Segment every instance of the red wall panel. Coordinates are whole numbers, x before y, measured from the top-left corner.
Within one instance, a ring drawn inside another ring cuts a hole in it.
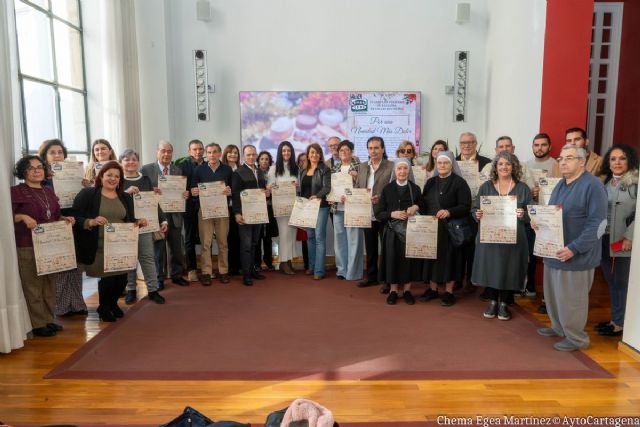
[[[550,134],[553,144],[552,155],[557,155],[564,142],[564,130],[570,127],[586,127],[588,100],[588,85],[593,9],[593,0],[547,0],[547,6],[542,89],[540,131]]]

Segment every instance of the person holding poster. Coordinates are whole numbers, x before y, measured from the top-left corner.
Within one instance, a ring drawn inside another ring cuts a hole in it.
[[[241,271],[240,239],[238,225],[236,222],[231,199],[228,206],[230,223],[229,227],[228,240],[229,266],[229,276],[239,275]],[[230,167],[234,173],[240,165],[240,152],[237,146],[233,144],[229,144],[225,146],[222,154],[221,163],[222,163]]]
[[[362,229],[353,227],[345,227],[344,222],[345,206],[344,204],[346,197],[342,196],[340,202],[332,202],[331,209],[334,213],[334,247],[337,278],[341,280],[358,280],[362,279],[363,269],[363,240],[364,238]],[[338,145],[337,150],[340,157],[340,163],[336,163],[332,170],[332,177],[336,174],[341,174],[350,178],[352,186],[357,175],[358,162],[354,159],[353,154],[354,145],[350,141],[344,140]],[[332,187],[332,191],[336,189]]]
[[[534,157],[526,163],[534,178],[534,186],[532,189],[532,196],[535,201],[539,201],[540,186],[538,181],[543,177],[561,177],[558,163],[551,155],[551,139],[549,135],[545,133],[540,133],[534,136],[532,144],[532,150]],[[530,297],[536,296],[536,269],[539,258],[533,255],[533,250],[535,243],[535,233],[531,227],[527,225],[526,229],[529,246],[529,262],[527,274],[526,287],[520,295]],[[538,310],[541,314],[546,314],[546,308],[543,298]]]
[[[197,258],[195,250],[196,245],[199,241],[198,218],[200,206],[198,198],[191,195],[186,202],[185,211],[183,215],[185,260],[187,265],[188,275],[187,277],[190,282],[196,282],[199,280],[197,272]],[[193,188],[193,179],[196,168],[206,162],[204,143],[196,138],[188,142],[188,156],[182,158],[175,161],[176,165],[180,166],[183,176],[187,177],[187,189]]]
[[[438,219],[437,260],[425,260],[424,280],[431,285],[420,298],[421,301],[428,301],[440,297],[442,306],[452,306],[455,302],[453,291],[455,281],[463,281],[463,259],[461,251],[451,244],[447,227],[447,221],[451,218],[468,218],[472,201],[469,186],[462,177],[458,168],[452,152],[448,151],[440,151],[435,153],[436,175],[429,179],[425,185],[420,201],[420,214],[425,215],[433,215]],[[438,292],[438,284],[445,283],[445,292],[440,296]]]
[[[82,272],[77,268],[55,274],[56,288],[56,302],[54,312],[56,316],[61,316],[84,315],[88,314],[87,307],[82,294]],[[55,190],[53,181],[53,177],[55,173],[52,169],[53,164],[64,162],[67,157],[67,151],[62,141],[58,139],[51,139],[43,142],[39,149],[38,154],[45,163],[48,174],[43,184]],[[64,216],[71,216],[70,208],[60,210]],[[82,179],[81,186],[85,186],[89,185],[88,180]],[[78,167],[82,167],[82,163],[78,161]]]
[[[138,260],[144,279],[147,288],[148,298],[158,304],[164,304],[166,299],[158,293],[157,269],[156,270],[152,232],[142,232],[138,235]],[[119,161],[123,168],[124,174],[124,191],[135,198],[140,192],[153,193],[153,187],[149,178],[138,172],[139,164],[139,157],[137,151],[130,149],[126,149],[119,157]],[[137,271],[133,270],[128,273],[126,287],[125,304],[129,305],[135,303],[137,299],[136,281],[137,277]],[[160,232],[166,233],[168,226],[166,216],[158,206],[154,212],[160,224]]]
[[[101,167],[96,177],[94,187],[84,188],[75,198],[73,208],[75,218],[74,233],[76,248],[76,255],[78,262],[84,265],[87,276],[99,278],[98,285],[99,305],[97,310],[100,320],[107,322],[113,322],[124,315],[117,303],[119,297],[125,289],[127,280],[127,272],[120,271],[112,273],[104,272],[104,226],[113,223],[134,222],[139,225],[146,225],[146,220],[135,220],[132,196],[124,192],[124,171],[117,161],[109,161]]]
[[[562,341],[557,342],[552,346],[559,351],[572,351],[587,348],[590,342],[589,336],[584,330],[587,321],[589,305],[589,292],[593,283],[594,271],[601,261],[602,249],[600,240],[606,229],[608,199],[606,190],[600,180],[586,171],[587,153],[584,148],[567,144],[562,148],[558,161],[563,180],[558,183],[551,196],[549,205],[562,205],[563,234],[565,246],[556,253],[556,258],[544,258],[544,291],[548,315],[551,321],[551,327],[538,329],[540,335],[552,337],[565,337]]]
[[[448,144],[446,141],[440,140],[436,140],[433,144],[430,150],[429,159],[424,167],[425,167],[426,177],[427,180],[432,177],[437,175],[438,173],[436,166],[436,157],[438,152],[443,151],[449,151]]]
[[[609,203],[608,225],[602,240],[602,251],[601,266],[603,274],[608,284],[611,303],[611,321],[600,323],[597,328],[598,334],[605,336],[621,336],[623,331],[631,260],[631,251],[633,246],[636,208],[638,189],[638,168],[639,164],[637,152],[630,146],[625,144],[615,144],[605,154],[600,178],[604,181]]]
[[[109,141],[102,139],[98,139],[93,142],[91,149],[90,160],[85,171],[85,179],[92,185],[98,172],[104,163],[112,160],[116,160],[116,156]]]
[[[405,140],[400,142],[396,150],[396,158],[405,158],[409,160],[411,167],[408,178],[411,182],[415,183],[422,189],[425,182],[425,174],[421,173],[422,182],[416,181],[416,177],[414,173],[414,168],[423,171],[425,170],[420,166],[416,166],[415,160],[417,155],[415,145],[410,141]],[[395,180],[395,176],[393,171],[389,182],[393,182]]]
[[[511,137],[504,135],[497,138],[495,145],[495,153],[497,154],[503,151],[507,151],[515,155],[515,146]],[[528,185],[532,191],[536,184],[535,177],[530,171],[526,163],[521,162],[520,165],[522,169],[522,177],[521,181]],[[488,164],[481,170],[481,174],[487,178],[490,174],[492,164]]]
[[[455,158],[462,169],[462,162],[476,162],[479,173],[486,165],[491,163],[490,159],[479,154],[477,147],[478,143],[475,134],[468,132],[463,132],[459,138],[459,142],[460,154]],[[478,231],[477,224],[472,221],[471,225],[474,238],[469,243],[462,246],[463,260],[463,276],[467,279],[463,291],[469,293],[475,292],[476,287],[471,284],[471,279],[473,272],[473,268],[475,249],[475,237]],[[472,198],[475,198],[474,188],[475,183],[467,182],[470,186]],[[461,287],[462,282],[458,283]]]
[[[358,166],[358,172],[355,185],[356,188],[366,188],[371,190],[372,203],[374,212],[383,189],[390,181],[391,174],[394,168],[394,163],[387,159],[383,137],[373,136],[367,140],[367,149],[369,156],[369,161]],[[371,224],[371,228],[364,229],[365,246],[366,254],[366,276],[363,280],[359,282],[358,287],[365,287],[378,285],[379,281],[378,272],[378,262],[379,244],[384,228],[384,224],[373,216]],[[388,293],[389,288],[383,285],[381,292]]]
[[[256,249],[255,260],[255,264],[256,270],[262,270],[261,265],[263,261],[265,265],[264,269],[268,271],[274,271],[272,245],[273,247],[273,238],[278,236],[277,224],[274,216],[272,194],[267,199],[267,207],[268,223],[263,227],[258,246]],[[268,181],[268,173],[273,163],[272,154],[268,151],[263,151],[258,154],[257,161],[257,165],[264,173]]]
[[[319,144],[315,143],[309,145],[306,151],[307,161],[304,168],[299,171],[299,180],[300,184],[299,191],[299,196],[313,200],[320,200],[320,206],[318,216],[315,227],[307,229],[308,239],[309,261],[309,269],[304,273],[309,275],[313,274],[315,280],[320,280],[325,277],[326,239],[326,229],[329,213],[329,206],[326,200],[327,195],[331,189],[330,169],[326,166],[323,160],[323,151]]]
[[[481,243],[479,233],[476,237],[476,249],[471,280],[474,285],[486,287],[485,294],[490,301],[488,308],[484,311],[484,318],[497,318],[501,320],[510,320],[511,314],[508,308],[508,304],[514,292],[521,289],[526,275],[528,262],[528,242],[526,236],[524,224],[530,221],[525,207],[532,203],[532,196],[529,187],[521,181],[522,173],[521,165],[516,156],[508,151],[502,151],[496,155],[492,163],[489,180],[481,186],[472,208],[472,215],[478,222],[482,221],[483,213],[480,201],[483,196],[516,197],[516,208],[514,214],[517,218],[516,244],[492,243]]]
[[[229,217],[204,218],[202,211],[204,202],[200,202],[199,206],[198,219],[198,228],[202,247],[201,256],[201,270],[202,274],[201,281],[204,286],[211,286],[211,279],[215,276],[212,270],[212,257],[211,250],[214,234],[218,248],[218,254],[217,258],[220,281],[225,284],[230,282],[229,276],[228,251]],[[218,143],[211,143],[206,146],[206,155],[207,161],[195,169],[192,183],[191,194],[195,197],[200,197],[199,185],[216,182],[223,186],[222,194],[228,199],[231,195],[231,184],[233,172],[230,166],[221,163],[220,158],[223,151]],[[224,209],[227,214],[228,201],[226,200]]]
[[[282,141],[278,147],[275,164],[270,167],[267,177],[268,179],[268,188],[272,189],[274,185],[281,187],[288,187],[294,189],[293,196],[295,199],[295,189],[298,183],[298,169],[293,146],[289,141]],[[275,217],[278,229],[278,248],[279,268],[282,273],[289,275],[295,274],[292,262],[295,255],[296,237],[297,228],[288,225],[290,215],[279,215]],[[277,197],[272,191],[272,203],[276,203],[275,198]]]
[[[582,148],[587,152],[586,159],[585,170],[595,176],[597,176],[600,172],[603,161],[603,158],[593,151],[589,149],[589,139],[584,129],[578,127],[570,128],[565,131],[565,144],[572,145]]]
[[[266,177],[264,173],[256,164],[257,154],[255,146],[251,145],[244,145],[243,151],[244,164],[236,169],[232,176],[232,193],[233,197],[232,202],[233,212],[239,229],[241,262],[244,286],[253,286],[253,279],[262,280],[267,278],[254,269],[255,253],[255,249],[258,244],[263,224],[246,224],[243,217],[241,193],[245,190],[250,189],[260,189],[267,194],[266,183]]]
[[[406,304],[413,305],[415,300],[411,292],[411,282],[422,280],[424,260],[415,258],[406,258],[405,253],[407,219],[419,212],[420,188],[408,179],[411,166],[409,159],[401,158],[395,160],[394,171],[396,180],[385,186],[374,208],[375,217],[384,225],[382,244],[380,272],[380,278],[390,289],[386,302],[390,305],[395,305],[398,298],[398,286],[403,285],[403,298]]]
[[[184,258],[182,240],[183,212],[175,212],[167,214],[168,228],[164,239],[154,241],[154,246],[155,258],[159,289],[163,289],[166,276],[166,259],[169,258],[170,264],[170,269],[169,274],[173,283],[180,286],[188,286],[190,283],[183,278],[183,270]],[[173,147],[168,141],[160,140],[157,146],[157,161],[143,166],[140,171],[144,176],[148,177],[152,184],[154,191],[159,192],[158,187],[159,176],[165,176],[169,175],[178,176],[182,176],[182,172],[181,168],[172,164]],[[189,197],[189,193],[185,185],[183,197],[186,201]]]
[[[38,224],[55,222],[62,219],[72,224],[76,220],[72,217],[62,216],[57,198],[52,190],[42,184],[46,176],[45,164],[39,156],[29,155],[20,159],[16,164],[14,170],[14,176],[24,182],[10,188],[15,238],[17,250],[19,273],[32,327],[32,333],[37,336],[51,337],[63,328],[54,322],[54,309],[56,302],[56,290],[55,275],[51,274],[38,276],[33,244],[32,231]]]

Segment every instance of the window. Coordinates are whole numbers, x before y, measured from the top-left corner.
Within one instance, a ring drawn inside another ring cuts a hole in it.
[[[56,138],[63,140],[70,156],[86,161],[89,150],[89,138],[87,114],[87,98],[85,86],[85,72],[83,52],[83,37],[80,4],[78,0],[14,0],[19,62],[19,76],[22,98],[23,126],[23,153],[35,153],[42,142],[47,139]]]

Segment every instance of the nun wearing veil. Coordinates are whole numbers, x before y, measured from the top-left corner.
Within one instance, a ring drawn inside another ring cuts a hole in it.
[[[462,280],[464,268],[463,269],[462,251],[452,245],[447,229],[447,223],[450,219],[467,217],[470,221],[471,195],[469,186],[461,176],[460,170],[451,151],[439,151],[436,156],[434,175],[426,182],[420,201],[420,215],[432,215],[438,217],[437,260],[425,260],[424,279],[430,286],[420,298],[421,301],[429,301],[440,297],[442,306],[451,306],[456,302],[453,292],[454,282]],[[445,291],[441,296],[438,291],[438,285],[444,285]]]
[[[396,304],[399,284],[403,286],[403,292],[402,296],[406,304],[414,304],[415,300],[411,292],[411,281],[422,281],[424,260],[405,257],[406,231],[408,218],[416,214],[419,208],[420,188],[408,179],[411,168],[409,158],[400,158],[395,161],[394,171],[395,180],[386,185],[381,193],[379,201],[374,207],[374,213],[377,220],[384,223],[384,230],[382,238],[382,247],[380,271],[380,279],[391,288],[386,302],[391,305]]]

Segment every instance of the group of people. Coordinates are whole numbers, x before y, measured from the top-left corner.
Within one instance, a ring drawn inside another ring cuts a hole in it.
[[[138,256],[150,299],[159,304],[166,302],[160,293],[167,277],[176,285],[185,286],[194,281],[209,287],[215,278],[226,285],[233,274],[241,274],[244,286],[265,278],[261,269],[273,270],[272,238],[278,236],[278,270],[287,275],[296,274],[293,264],[297,240],[303,240],[304,273],[319,281],[326,277],[327,223],[333,222],[336,277],[341,280],[358,281],[359,288],[380,285],[388,304],[396,304],[400,296],[408,304],[415,304],[411,282],[424,282],[429,284],[420,301],[439,299],[442,306],[454,305],[456,283],[470,293],[478,286],[484,287],[481,297],[490,303],[482,316],[510,320],[514,293],[535,295],[536,258],[532,255],[537,225],[530,220],[526,207],[539,202],[538,176],[562,177],[548,203],[562,206],[565,247],[552,258],[544,258],[544,304],[551,320],[551,327],[538,330],[541,335],[565,337],[553,347],[564,352],[587,347],[589,342],[585,327],[594,268],[601,265],[609,286],[612,300],[612,320],[598,324],[598,334],[619,336],[623,327],[638,178],[637,152],[625,144],[614,145],[602,158],[590,149],[584,129],[567,129],[565,143],[557,159],[551,157],[551,138],[542,132],[532,139],[533,160],[520,163],[510,136],[497,138],[493,160],[478,154],[475,134],[466,131],[459,137],[459,156],[455,156],[445,141],[437,140],[419,165],[415,145],[406,140],[397,147],[395,161],[388,160],[383,138],[374,135],[367,142],[368,161],[361,161],[354,154],[354,143],[334,137],[327,140],[331,158],[324,160],[322,146],[312,143],[297,157],[291,142],[283,141],[278,145],[275,163],[268,152],[257,153],[255,146],[204,144],[198,140],[189,141],[188,157],[174,161],[172,144],[161,140],[157,146],[157,161],[140,167],[138,153],[128,148],[117,159],[108,140],[95,140],[82,189],[70,209],[60,209],[53,189],[51,164],[66,159],[66,149],[60,140],[44,141],[38,156],[26,156],[17,162],[14,175],[25,182],[11,188],[20,273],[35,335],[52,336],[62,327],[54,322],[54,315],[87,314],[82,295],[82,271],[99,279],[99,317],[109,323],[124,315],[116,301],[126,289],[125,303],[136,302],[136,272],[105,273],[103,265],[103,226],[108,223],[134,222],[142,226],[147,222],[134,216],[132,196],[141,191],[159,191],[158,180],[163,175],[185,175],[185,213],[166,213],[159,209],[160,232],[140,234]],[[83,268],[52,275],[36,276],[30,230],[38,224],[63,219],[73,224],[77,258]],[[480,196],[516,197],[517,235],[515,244],[482,243],[477,228],[483,217]],[[294,186],[298,196],[321,201],[315,226],[302,231],[289,225],[289,216],[274,217],[269,200],[273,186]],[[329,202],[333,174],[349,175],[354,188],[367,188],[371,194],[372,220],[370,228],[345,227],[345,197]],[[406,223],[413,215],[434,215],[438,220],[437,259],[406,258]],[[199,184],[223,181],[229,215],[225,218],[203,218],[199,201]],[[247,224],[243,218],[242,191],[259,188],[268,199],[269,224]],[[479,174],[487,179],[473,194],[457,162],[476,160]],[[413,167],[418,165],[427,179],[422,188],[416,184]],[[452,223],[467,235],[461,243],[451,233]],[[212,265],[212,242],[217,244],[217,270]],[[199,275],[195,246],[201,244]]]

